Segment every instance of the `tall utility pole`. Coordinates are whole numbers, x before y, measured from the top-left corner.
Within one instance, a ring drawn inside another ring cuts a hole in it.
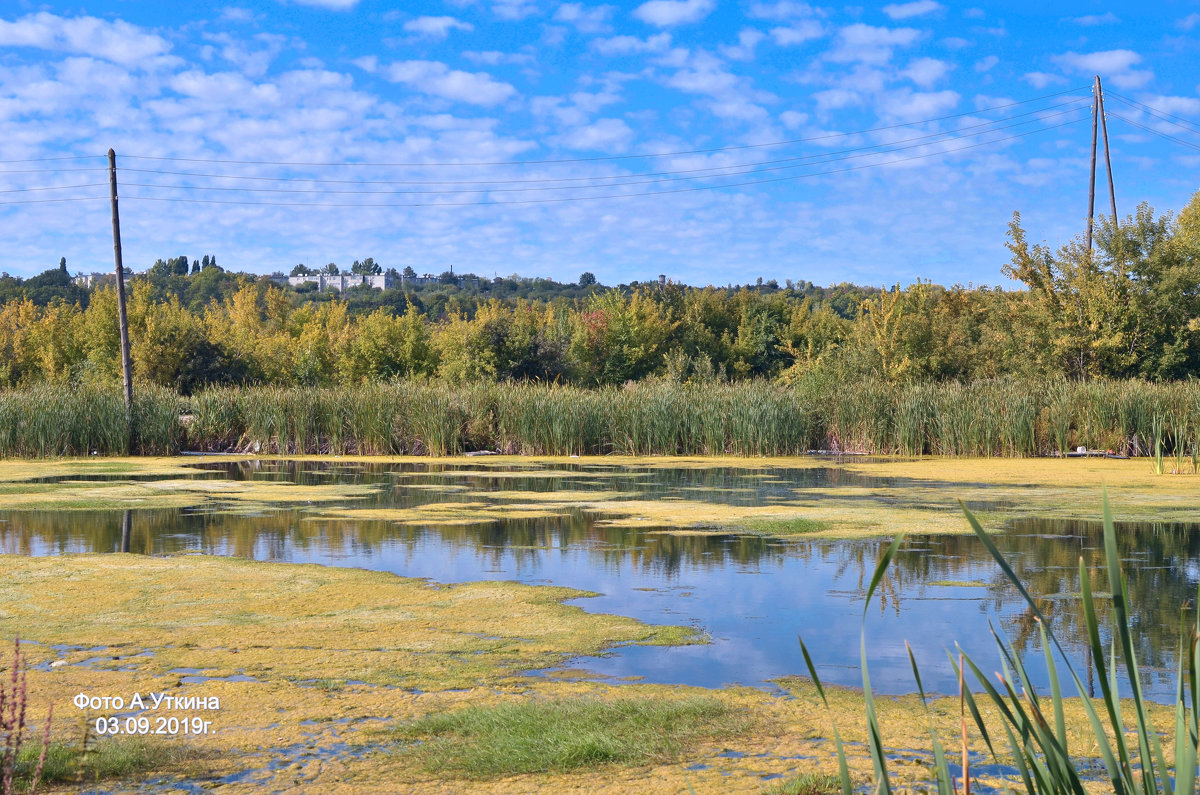
[[[1087,245],[1089,253],[1093,250],[1093,228],[1097,158],[1097,137],[1098,127],[1102,132],[1107,176],[1114,229],[1118,220],[1115,196],[1115,191],[1105,114],[1102,86],[1100,76],[1096,75],[1094,79],[1093,94],[1093,116],[1087,228]]]
[[[1099,102],[1099,118],[1104,147],[1106,170],[1108,178],[1112,216],[1112,221],[1115,229],[1117,222],[1117,210],[1115,198],[1114,178],[1112,168],[1106,122],[1106,117],[1103,93],[1099,75],[1096,75],[1096,89]]]
[[[1097,74],[1093,88],[1093,100],[1092,113],[1093,117],[1091,147],[1091,158],[1086,238],[1087,242],[1087,249],[1090,255],[1093,248],[1093,227],[1097,145],[1097,128],[1099,113],[1099,77]]]
[[[108,153],[110,189],[116,284],[118,304],[118,312],[125,408],[130,437],[132,447],[133,424],[132,375],[124,278],[119,220],[115,151],[111,147]]]

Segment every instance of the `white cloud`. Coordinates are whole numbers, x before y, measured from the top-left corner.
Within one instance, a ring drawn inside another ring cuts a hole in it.
[[[814,93],[812,97],[816,104],[819,112],[825,113],[829,111],[861,104],[863,97],[858,91],[842,88],[833,88]]]
[[[942,5],[932,0],[917,0],[913,2],[887,5],[882,8],[883,12],[893,20],[906,19],[930,13],[942,9]]]
[[[591,124],[573,129],[557,137],[557,140],[567,147],[579,150],[599,150],[607,152],[619,152],[627,150],[634,136],[634,132],[623,120],[609,118],[598,120]]]
[[[358,0],[292,0],[298,4],[324,8],[332,10],[348,10],[353,8],[358,2]]]
[[[778,27],[771,29],[770,34],[775,43],[780,46],[793,46],[822,37],[825,32],[821,24],[813,20],[806,20],[784,27]]]
[[[378,58],[373,55],[368,56],[363,56],[353,60],[352,63],[368,73],[374,73],[378,67]]]
[[[716,0],[648,0],[633,10],[633,16],[644,22],[661,27],[667,27],[698,22],[712,12],[716,6]]]
[[[1067,81],[1062,76],[1041,72],[1032,72],[1024,74],[1023,79],[1036,89],[1041,89],[1053,85],[1065,84]]]
[[[767,119],[767,113],[759,103],[776,99],[771,94],[755,90],[748,79],[739,76],[729,71],[721,60],[706,52],[700,52],[687,58],[685,64],[665,81],[668,86],[687,93],[702,95],[707,98],[697,104],[720,118],[741,121],[761,121]]]
[[[983,73],[989,71],[999,63],[999,58],[994,55],[990,55],[976,61],[974,65],[975,72]]]
[[[1086,15],[1074,18],[1072,21],[1077,24],[1084,26],[1095,26],[1119,23],[1120,19],[1110,11],[1099,15]]]
[[[557,21],[563,22],[573,25],[580,33],[590,34],[605,33],[612,29],[608,21],[615,8],[609,5],[590,7],[585,6],[581,3],[563,3],[556,11],[553,18]]]
[[[808,122],[809,117],[808,114],[789,110],[780,114],[780,120],[786,128],[790,130],[799,128]]]
[[[1200,116],[1200,99],[1192,97],[1161,95],[1154,95],[1141,97],[1142,102],[1158,111],[1174,115],[1185,115]]]
[[[856,23],[843,28],[838,33],[836,47],[827,55],[828,59],[837,62],[858,62],[867,64],[882,65],[890,61],[895,48],[911,45],[920,38],[920,31],[912,28],[896,28],[876,27],[860,23]]]
[[[226,7],[221,10],[219,18],[221,21],[225,21],[241,23],[252,22],[255,18],[254,13],[248,9],[239,7]]]
[[[1193,13],[1176,22],[1176,27],[1181,30],[1188,31],[1200,26],[1200,13]]]
[[[901,74],[909,79],[918,86],[928,88],[939,82],[954,69],[954,65],[944,61],[926,57],[913,60]]]
[[[493,0],[492,11],[495,16],[501,19],[512,21],[520,20],[537,12],[538,10],[535,0]]]
[[[492,66],[512,64],[519,65],[529,64],[533,61],[533,57],[526,53],[507,53],[499,51],[464,51],[462,54],[464,58],[476,64]]]
[[[731,60],[753,60],[757,46],[767,35],[761,31],[753,28],[744,28],[739,32],[737,45],[720,45],[718,49],[723,56]]]
[[[774,20],[783,20],[798,17],[805,17],[814,15],[815,11],[812,7],[805,3],[792,0],[778,0],[778,2],[770,3],[756,2],[750,7],[749,16],[756,18]]]
[[[121,20],[111,22],[88,16],[69,18],[61,17],[45,12],[25,16],[12,22],[0,20],[0,47],[31,47],[50,51],[99,57],[128,67],[139,68],[168,53],[172,47],[165,39]]]
[[[383,75],[392,82],[403,83],[426,95],[457,101],[486,106],[498,105],[517,93],[515,88],[507,83],[497,81],[485,73],[473,73],[450,69],[445,63],[423,60],[394,62],[382,71]]]
[[[1134,51],[1122,49],[1088,53],[1080,53],[1070,52],[1052,57],[1051,61],[1064,70],[1076,74],[1099,74],[1103,78],[1109,79],[1120,88],[1139,88],[1152,80],[1154,76],[1151,70],[1134,69],[1142,60],[1142,56]]]
[[[407,32],[420,36],[433,39],[444,39],[454,30],[473,31],[474,27],[469,23],[450,16],[421,16],[405,22],[402,28]]]
[[[608,56],[617,56],[665,52],[671,45],[671,35],[667,33],[661,33],[649,37],[644,40],[634,36],[625,35],[608,38],[596,39],[591,43],[591,47],[600,54]]]
[[[249,41],[222,33],[218,34],[207,34],[203,37],[218,47],[220,56],[240,69],[245,73],[254,77],[262,76],[282,50],[287,41],[285,37],[274,34],[257,34]]]
[[[905,121],[931,118],[943,115],[957,106],[961,96],[957,92],[949,90],[937,92],[912,92],[907,89],[901,89],[886,95],[880,105],[881,114],[888,117]]]

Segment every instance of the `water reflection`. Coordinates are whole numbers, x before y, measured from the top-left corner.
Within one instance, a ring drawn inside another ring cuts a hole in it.
[[[195,551],[268,560],[360,567],[443,581],[507,579],[569,586],[603,594],[577,602],[586,609],[630,615],[648,622],[695,624],[713,637],[710,645],[667,649],[633,646],[606,657],[575,661],[603,675],[699,685],[750,684],[804,672],[795,637],[803,633],[825,678],[834,683],[858,685],[859,627],[865,589],[883,545],[878,541],[790,541],[746,535],[670,535],[643,528],[611,527],[577,510],[560,517],[470,525],[409,527],[382,521],[332,520],[315,516],[303,507],[235,512],[209,508],[202,510],[149,510],[117,512],[12,512],[0,515],[0,552],[31,555],[121,550],[149,554]],[[868,618],[873,684],[882,692],[908,692],[914,689],[903,641],[911,642],[929,688],[951,693],[956,685],[944,651],[960,643],[987,671],[999,665],[988,625],[989,618],[1024,652],[1036,651],[1038,640],[1034,617],[974,537],[912,537],[898,555]],[[449,485],[480,491],[580,491],[614,489],[647,496],[753,505],[794,498],[794,489],[885,485],[841,470],[637,469],[597,466],[494,472],[479,467],[353,465],[255,461],[214,466],[223,477],[318,483],[375,483],[382,488],[367,504],[404,507],[427,502],[463,500],[461,492],[437,490]],[[1133,640],[1154,697],[1170,699],[1174,649],[1181,627],[1181,606],[1195,597],[1200,576],[1200,536],[1195,525],[1119,523],[1118,540],[1136,610]],[[1099,525],[1088,521],[1015,519],[996,541],[1055,628],[1082,677],[1088,667],[1077,569],[1081,556],[1097,591],[1108,591]],[[1030,655],[1031,674],[1040,682],[1039,655]],[[1111,604],[1105,597],[1097,606],[1106,624]]]

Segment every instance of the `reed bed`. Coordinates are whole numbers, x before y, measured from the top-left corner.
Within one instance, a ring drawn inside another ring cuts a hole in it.
[[[172,391],[154,386],[136,391],[133,409],[133,435],[126,413],[122,393],[117,389],[46,385],[19,391],[0,391],[0,455],[16,457],[48,457],[139,454],[150,455],[170,454],[178,451],[183,438],[180,416],[183,400]]]
[[[52,387],[0,392],[0,456],[43,456],[174,452],[180,449],[298,454],[408,454],[451,455],[483,450],[526,455],[792,455],[814,450],[885,455],[1022,456],[1064,454],[1080,446],[1116,454],[1153,456],[1166,471],[1200,470],[1200,382],[986,380],[969,383],[890,384],[880,381],[843,382],[816,373],[789,386],[764,381],[688,383],[654,380],[596,389],[528,382],[463,385],[413,380],[325,388],[237,387],[204,390],[186,398],[160,388],[137,388],[132,447],[118,390]]]

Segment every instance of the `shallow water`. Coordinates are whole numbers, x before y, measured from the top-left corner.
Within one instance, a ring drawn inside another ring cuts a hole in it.
[[[740,684],[761,686],[776,678],[805,673],[796,635],[804,636],[824,681],[860,686],[859,645],[866,586],[885,542],[771,538],[754,535],[672,535],[641,527],[611,527],[577,510],[563,517],[448,526],[401,526],[391,522],[320,518],[307,506],[226,512],[221,505],[199,509],[110,512],[52,511],[0,513],[0,552],[36,555],[120,550],[125,525],[130,552],[152,554],[186,551],[380,570],[445,582],[496,579],[568,586],[602,594],[575,602],[587,610],[632,616],[650,623],[691,624],[711,636],[710,644],[681,647],[623,647],[606,656],[574,659],[566,665],[608,677],[705,686]],[[876,692],[903,693],[916,690],[904,643],[912,645],[927,691],[953,693],[957,684],[945,652],[960,644],[987,673],[1001,667],[988,622],[1026,651],[1035,684],[1045,685],[1035,622],[1017,593],[973,536],[910,536],[867,613],[868,659]],[[839,468],[778,469],[618,467],[590,464],[490,471],[484,460],[462,465],[379,465],[303,462],[232,462],[205,465],[220,478],[288,480],[302,484],[367,483],[380,485],[379,495],[345,502],[346,507],[400,507],[464,500],[468,491],[623,491],[642,499],[683,499],[755,506],[821,495],[823,489],[852,486],[863,502],[882,500],[870,488],[906,486],[905,481],[852,475]],[[1174,687],[1171,673],[1182,604],[1196,598],[1200,574],[1200,534],[1198,525],[1123,523],[1119,535],[1136,616],[1135,644],[1154,699],[1170,700]],[[1088,561],[1096,591],[1106,591],[1099,524],[1079,521],[1023,519],[1011,521],[997,542],[1047,615],[1085,684],[1093,671],[1082,641],[1077,560]],[[975,503],[982,509],[1003,510],[1009,497]]]

